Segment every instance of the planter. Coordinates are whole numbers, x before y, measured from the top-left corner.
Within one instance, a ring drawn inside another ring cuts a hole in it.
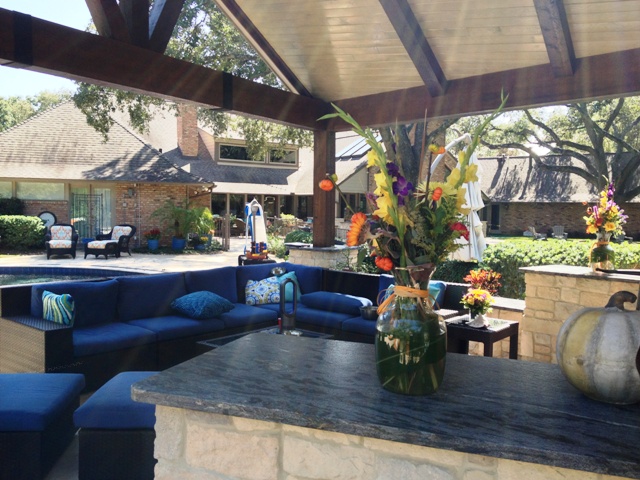
[[[150,251],[154,251],[158,249],[159,247],[159,240],[157,239],[151,239],[147,240],[148,246],[148,248]]]
[[[173,237],[172,240],[172,249],[175,251],[182,251],[184,250],[186,246],[187,240],[186,238],[181,238]]]

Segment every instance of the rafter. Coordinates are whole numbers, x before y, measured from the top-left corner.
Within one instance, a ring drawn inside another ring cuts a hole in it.
[[[119,0],[120,9],[123,14],[129,33],[131,39],[131,43],[144,48],[148,48],[149,44],[149,0]]]
[[[214,0],[219,7],[244,35],[263,58],[274,72],[284,83],[290,90],[304,96],[311,97],[311,94],[301,81],[297,77],[244,12],[234,0]]]
[[[534,0],[534,3],[547,51],[554,74],[559,77],[573,75],[576,60],[565,10],[563,0]]]
[[[156,0],[153,4],[149,17],[150,49],[159,53],[163,53],[166,49],[185,2],[185,0]]]
[[[418,22],[407,0],[379,0],[384,10],[427,88],[431,96],[436,97],[445,93],[447,81],[445,75]]]
[[[129,43],[131,39],[129,35],[129,31],[122,12],[120,9],[116,0],[85,0],[95,26],[99,34],[105,37]]]

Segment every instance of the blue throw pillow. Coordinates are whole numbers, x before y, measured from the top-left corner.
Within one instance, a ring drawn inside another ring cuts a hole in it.
[[[171,308],[186,316],[195,319],[207,319],[219,316],[233,309],[234,305],[226,299],[214,293],[207,291],[200,291],[185,295],[174,300],[171,304]]]
[[[249,305],[274,304],[280,302],[280,283],[277,277],[273,276],[259,281],[248,280],[246,285],[245,292],[246,304]]]
[[[429,286],[429,293],[432,301],[434,301],[434,308],[441,309],[443,306],[445,294],[446,286],[445,282],[437,281],[430,281]]]
[[[58,295],[45,290],[42,295],[43,309],[43,319],[56,323],[69,326],[73,326],[75,318],[75,303],[73,297],[68,294],[62,294]]]
[[[299,301],[302,295],[300,286],[295,272],[291,271],[277,277],[277,278],[281,285],[285,280],[290,279],[294,282],[297,287],[297,300]],[[294,286],[290,281],[285,287],[285,302],[293,302],[294,296]]]

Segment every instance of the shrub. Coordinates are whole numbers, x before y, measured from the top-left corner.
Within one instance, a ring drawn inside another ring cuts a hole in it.
[[[267,246],[268,244],[268,250],[269,254],[273,254],[275,257],[285,259],[288,257],[287,252],[287,248],[284,243],[284,240],[280,237],[273,235],[268,235]]]
[[[300,243],[313,243],[313,236],[311,232],[307,232],[302,230],[295,230],[286,235],[284,242],[287,243],[299,242]]]
[[[21,199],[15,198],[0,198],[0,215],[23,215],[24,211],[24,203]]]
[[[478,262],[449,261],[445,261],[437,268],[433,276],[433,280],[439,280],[448,282],[463,283],[469,283],[464,281],[464,277],[469,273],[469,271],[478,267]]]
[[[14,249],[23,250],[35,248],[44,248],[44,235],[47,230],[40,218],[31,216],[11,215],[0,215],[0,229],[1,245],[3,249]]]

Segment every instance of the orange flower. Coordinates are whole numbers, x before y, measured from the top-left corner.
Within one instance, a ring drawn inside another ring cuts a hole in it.
[[[440,187],[438,187],[434,189],[432,196],[432,200],[437,202],[438,201],[439,201],[443,193],[443,189]]]
[[[334,184],[332,180],[328,178],[325,178],[319,182],[319,188],[323,190],[328,192],[332,190],[333,190]]]
[[[349,230],[346,235],[347,239],[347,246],[357,246],[363,244],[365,240],[365,228],[367,225],[367,216],[361,212],[357,212],[352,216],[351,221],[351,225]]]
[[[375,259],[375,265],[380,269],[384,271],[389,271],[393,269],[393,262],[391,258],[389,257],[384,257],[376,256]]]

